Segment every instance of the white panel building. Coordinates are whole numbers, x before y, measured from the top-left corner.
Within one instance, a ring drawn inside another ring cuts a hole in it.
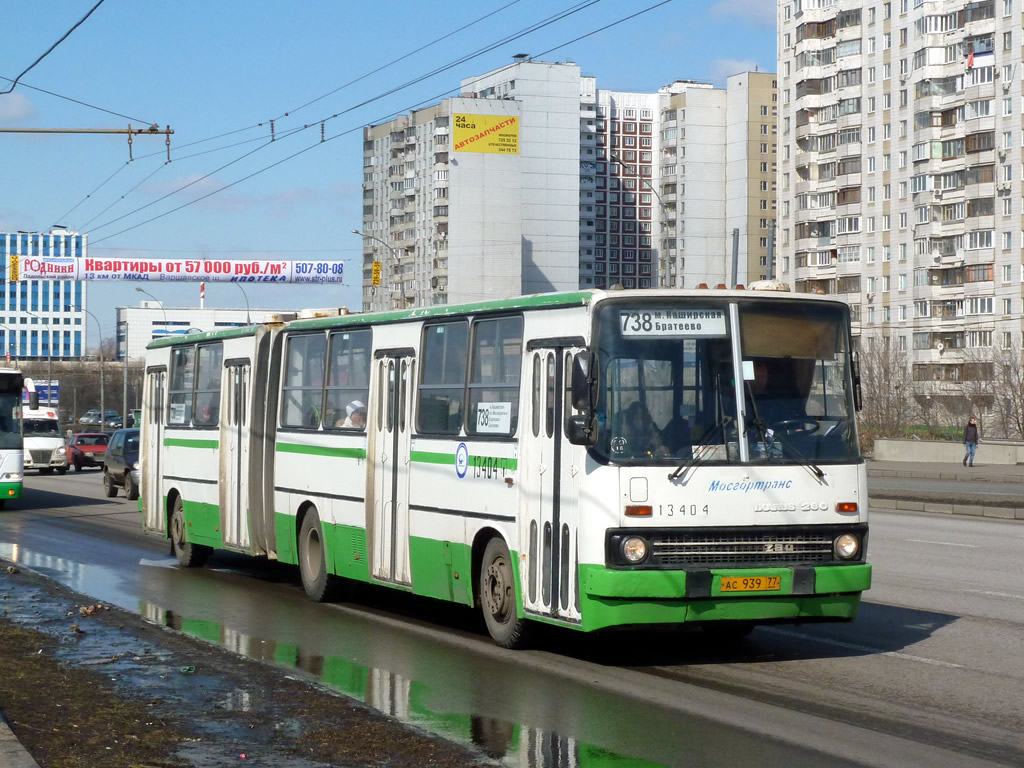
[[[783,0],[779,4],[779,31],[782,153],[779,176],[781,276],[801,291],[836,295],[849,303],[867,349],[892,349],[909,361],[915,392],[921,399],[946,401],[953,413],[972,388],[977,396],[1002,355],[1020,349],[1022,264],[1021,170],[1022,58],[1021,0],[855,2],[851,0]]]
[[[462,82],[460,96],[364,130],[363,239],[363,309],[372,310],[462,302],[589,287],[644,287],[731,283],[731,228],[741,230],[738,283],[762,277],[774,207],[774,74],[737,74],[725,90],[681,80],[654,93],[604,91],[573,62],[538,62],[519,57],[509,66]],[[469,152],[453,144],[455,115],[478,116],[481,121],[517,122],[517,152]],[[380,285],[373,285],[374,263],[379,263]],[[733,119],[745,124],[734,134],[729,127]]]

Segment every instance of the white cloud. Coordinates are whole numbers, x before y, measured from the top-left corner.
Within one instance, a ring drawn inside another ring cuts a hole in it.
[[[757,65],[757,62],[751,59],[718,58],[712,61],[710,70],[707,77],[716,85],[724,87],[728,76],[747,71],[753,71]]]
[[[710,15],[717,17],[737,17],[760,24],[769,24],[773,26],[776,24],[777,0],[716,0],[710,8]]]
[[[8,94],[0,95],[0,121],[9,122],[15,122],[22,121],[34,116],[36,112],[35,108],[29,98],[18,92],[14,92]]]

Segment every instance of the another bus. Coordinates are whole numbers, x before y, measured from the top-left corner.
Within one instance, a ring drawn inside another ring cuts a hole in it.
[[[21,412],[24,381],[21,371],[9,368],[0,368],[0,510],[4,506],[7,500],[21,498],[23,485],[23,445]]]
[[[760,622],[852,621],[869,580],[866,472],[854,423],[859,393],[847,305],[824,297],[750,290],[596,290],[373,314],[320,311],[294,319],[152,342],[148,348],[142,431],[142,508],[145,530],[169,538],[182,566],[200,566],[212,549],[232,550],[298,564],[304,589],[313,600],[326,600],[341,586],[365,582],[481,608],[488,631],[500,646],[519,647],[539,621],[589,632],[614,626],[697,623],[724,636],[741,636]]]

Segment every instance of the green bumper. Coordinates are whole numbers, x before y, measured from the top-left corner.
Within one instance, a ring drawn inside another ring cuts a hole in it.
[[[13,499],[20,498],[22,494],[23,482],[2,482],[0,485],[0,500]]]
[[[689,574],[682,571],[618,571],[595,565],[580,565],[580,586],[583,629],[589,631],[613,626],[727,620],[756,621],[849,621],[857,615],[861,592],[871,587],[871,565],[865,564],[806,568],[721,569]],[[721,586],[722,577],[767,577],[780,576],[779,589],[768,592],[722,593]]]

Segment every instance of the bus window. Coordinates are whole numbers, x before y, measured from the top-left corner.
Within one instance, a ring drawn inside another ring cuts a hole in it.
[[[171,378],[169,390],[169,405],[168,424],[175,425],[187,425],[191,423],[192,414],[194,379],[194,368],[195,346],[173,348],[171,364]]]
[[[533,360],[532,406],[532,429],[534,438],[540,435],[541,389],[541,358],[539,353],[534,353]]]
[[[194,424],[198,426],[214,426],[218,425],[223,349],[221,343],[206,345],[198,347],[194,420]]]
[[[467,424],[467,434],[513,435],[517,429],[523,328],[522,318],[517,316],[477,321],[473,327],[474,334],[472,369],[469,385],[469,410]]]
[[[424,347],[417,415],[417,427],[419,432],[439,434],[458,434],[462,428],[465,393],[468,343],[468,325],[464,320],[426,327],[424,334]]]
[[[282,427],[316,428],[320,425],[323,402],[326,349],[326,336],[322,334],[305,334],[288,337],[282,399]]]
[[[330,352],[328,362],[328,379],[324,425],[329,428],[365,430],[371,360],[371,332],[368,328],[360,330],[335,332],[330,335]]]

